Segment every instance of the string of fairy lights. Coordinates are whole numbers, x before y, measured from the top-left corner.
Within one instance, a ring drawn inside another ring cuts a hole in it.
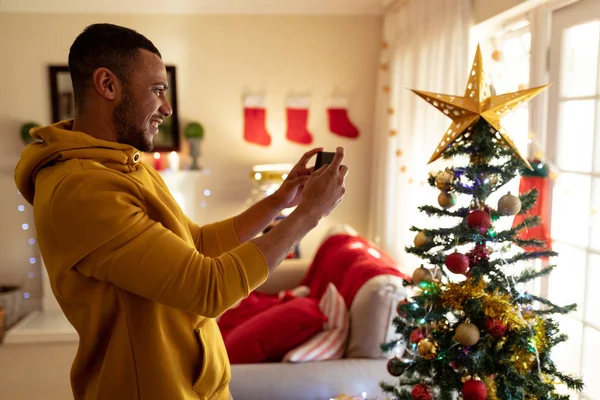
[[[27,208],[24,204],[19,204],[17,207],[17,211],[23,215],[21,226],[22,230],[29,233],[32,232],[32,228],[27,221],[25,212]],[[38,259],[34,256],[30,255],[28,261],[29,271],[27,272],[27,276],[30,280],[36,278],[36,272],[31,269],[38,263]],[[27,238],[27,243],[31,246],[36,246],[36,241],[35,236],[30,234],[25,236],[29,238]],[[31,293],[23,288],[21,289],[25,290],[22,294],[23,298],[27,300],[31,298]],[[23,199],[21,193],[17,189],[17,195]]]

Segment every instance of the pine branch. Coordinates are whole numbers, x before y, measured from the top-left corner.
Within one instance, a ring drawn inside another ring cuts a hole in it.
[[[530,216],[525,218],[523,222],[515,226],[510,229],[503,231],[497,233],[496,242],[510,242],[515,241],[515,236],[523,229],[527,227],[533,227],[539,225],[540,221],[540,216]]]
[[[584,384],[582,379],[578,377],[568,374],[563,373],[557,370],[556,366],[553,363],[548,365],[548,367],[544,369],[544,372],[551,376],[555,377],[563,383],[566,384],[569,389],[573,390],[582,391],[584,387]]]
[[[521,209],[519,213],[521,215],[528,213],[533,207],[536,203],[539,196],[539,193],[537,189],[533,189],[519,196],[521,203]]]
[[[559,306],[555,304],[549,300],[529,293],[525,293],[520,299],[516,299],[516,301],[525,304],[530,304],[534,302],[538,302],[549,308],[541,310],[536,310],[534,314],[540,315],[557,314],[567,314],[577,309],[577,304],[572,304],[565,306]]]
[[[531,251],[527,252],[523,252],[512,257],[507,259],[497,259],[489,263],[492,265],[510,265],[522,261],[537,259],[547,257],[554,257],[558,255],[558,253],[551,251]]]
[[[469,208],[461,208],[454,211],[451,211],[437,207],[429,205],[425,205],[418,208],[421,212],[424,212],[431,216],[448,217],[453,217],[464,218],[467,214]]]
[[[523,283],[548,274],[557,266],[555,265],[552,265],[545,267],[538,271],[532,268],[529,268],[523,271],[519,276],[515,278],[515,282],[519,283]]]
[[[525,240],[517,238],[515,238],[511,241],[520,247],[525,248],[534,247],[541,248],[545,248],[547,244],[545,242],[538,239],[525,239]]]

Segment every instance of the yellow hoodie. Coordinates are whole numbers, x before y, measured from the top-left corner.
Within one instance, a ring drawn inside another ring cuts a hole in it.
[[[97,139],[80,132],[72,131],[72,120],[32,131],[32,136],[40,141],[26,146],[16,168],[15,179],[20,192],[33,205],[39,247],[49,275],[52,289],[62,309],[80,336],[79,348],[71,370],[71,382],[75,400],[152,400],[229,399],[230,363],[215,318],[264,282],[268,274],[266,262],[258,247],[249,242],[240,245],[231,219],[200,227],[191,222],[182,212],[158,174],[141,160],[140,152],[131,146]]]

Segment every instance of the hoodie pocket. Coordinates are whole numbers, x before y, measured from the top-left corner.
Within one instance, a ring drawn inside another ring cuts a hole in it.
[[[218,325],[214,319],[207,319],[201,324],[195,330],[203,350],[203,365],[199,376],[193,386],[193,390],[200,395],[202,399],[209,399],[226,389],[231,378],[231,374],[228,356],[226,350]]]

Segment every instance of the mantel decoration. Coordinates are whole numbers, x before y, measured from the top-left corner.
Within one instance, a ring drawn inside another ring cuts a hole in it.
[[[192,122],[185,127],[184,134],[189,143],[190,149],[190,155],[192,159],[192,164],[190,168],[192,170],[198,170],[202,168],[198,163],[198,159],[201,153],[200,149],[200,145],[204,137],[204,128],[200,123],[196,122]]]
[[[33,122],[28,122],[24,124],[23,124],[20,129],[20,137],[25,144],[26,144],[30,143],[34,141],[33,137],[29,134],[30,130],[36,128],[40,126],[40,124]]]

